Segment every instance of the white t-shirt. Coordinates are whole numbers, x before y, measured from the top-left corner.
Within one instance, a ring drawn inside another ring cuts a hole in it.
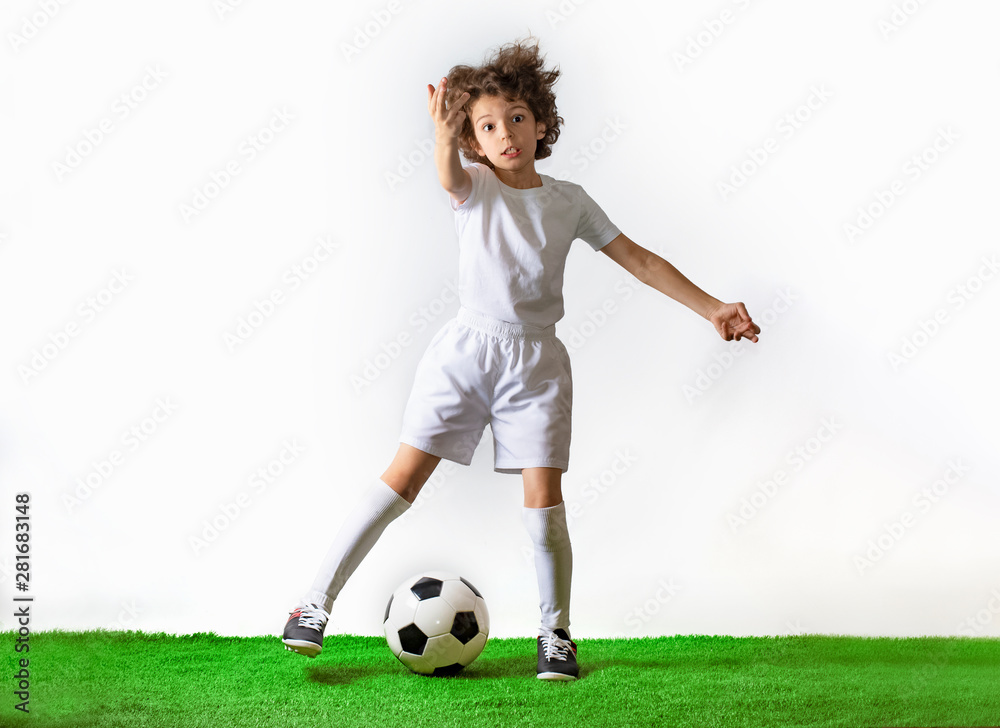
[[[544,327],[554,324],[564,316],[563,275],[570,244],[579,237],[597,251],[619,235],[620,231],[579,184],[541,174],[542,186],[528,189],[515,189],[501,182],[491,168],[481,162],[465,166],[472,179],[472,192],[460,206],[449,196],[459,238],[459,295],[461,306],[506,321]]]

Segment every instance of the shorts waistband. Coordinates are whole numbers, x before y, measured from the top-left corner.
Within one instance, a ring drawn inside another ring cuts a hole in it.
[[[555,337],[555,324],[544,327],[539,327],[528,324],[509,322],[460,306],[456,318],[458,322],[471,328],[505,339],[543,340]]]

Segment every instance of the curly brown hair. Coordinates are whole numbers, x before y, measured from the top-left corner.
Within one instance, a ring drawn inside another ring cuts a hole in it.
[[[535,37],[530,36],[522,41],[517,41],[501,46],[482,66],[456,65],[448,72],[446,100],[448,107],[464,92],[471,94],[465,105],[466,116],[458,139],[460,152],[470,161],[483,163],[493,169],[494,165],[485,157],[474,151],[477,141],[471,117],[472,106],[480,96],[501,96],[507,101],[521,100],[528,106],[537,122],[542,122],[546,129],[545,136],[537,141],[534,159],[544,159],[551,155],[551,147],[558,139],[563,118],[558,113],[552,88],[560,74],[558,67],[545,71],[537,42],[528,45],[527,40]]]

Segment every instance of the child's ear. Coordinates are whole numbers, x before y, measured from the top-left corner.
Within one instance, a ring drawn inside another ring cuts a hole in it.
[[[536,122],[537,135],[538,134],[536,138],[539,140],[542,139],[547,131],[546,125],[542,122]]]

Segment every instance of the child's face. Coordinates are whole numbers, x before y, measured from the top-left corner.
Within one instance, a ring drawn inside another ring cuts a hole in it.
[[[477,142],[476,152],[490,160],[494,167],[514,171],[533,166],[536,142],[544,137],[546,129],[544,124],[536,121],[527,104],[519,98],[509,102],[501,96],[480,96],[469,110]],[[505,156],[504,152],[510,147],[521,151]]]

